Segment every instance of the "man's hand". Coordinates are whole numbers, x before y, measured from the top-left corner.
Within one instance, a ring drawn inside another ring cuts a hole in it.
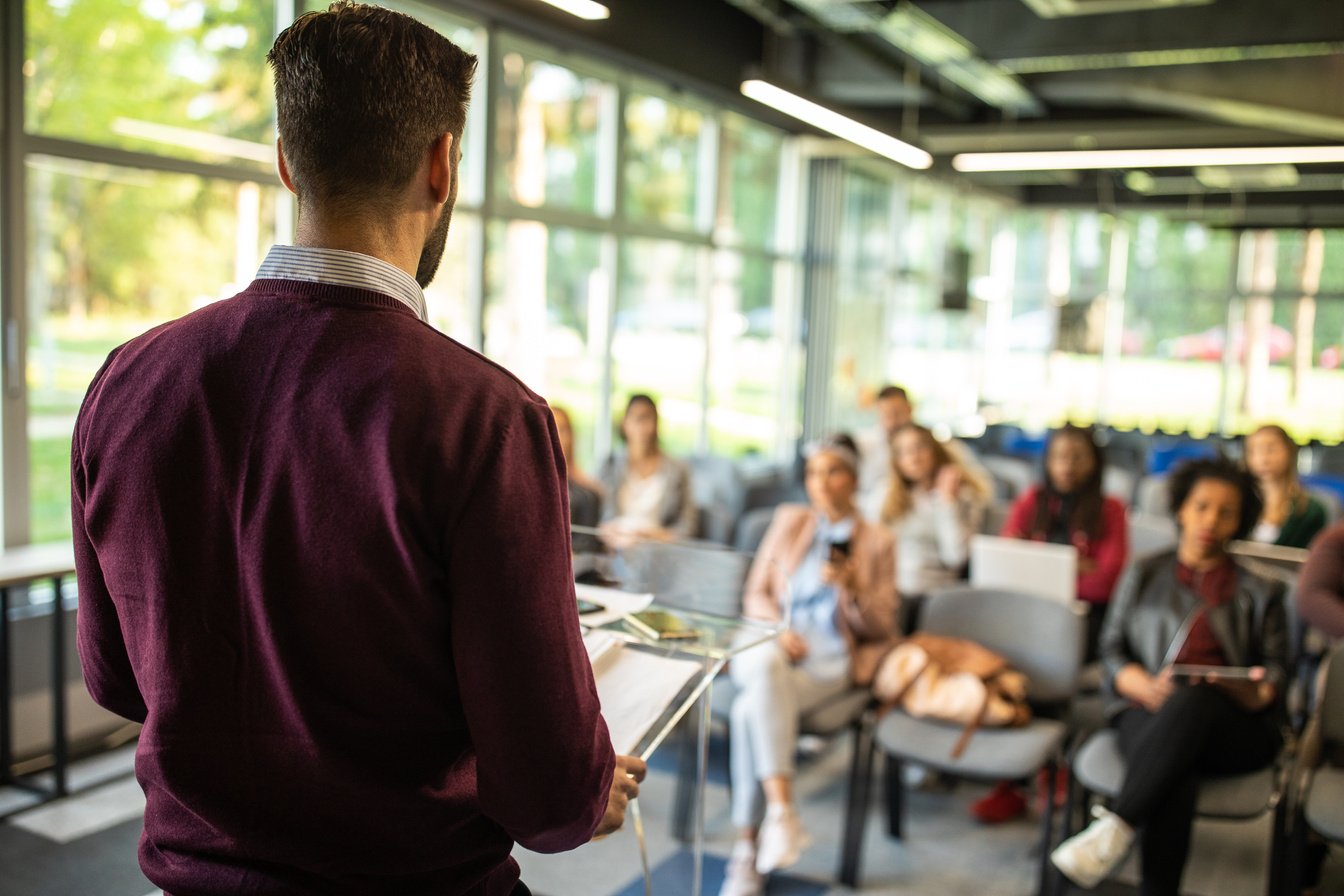
[[[647,771],[647,767],[644,761],[635,757],[617,755],[616,766],[609,792],[607,809],[594,835],[594,839],[605,836],[618,830],[623,824],[628,803],[639,795],[639,783],[643,781]]]

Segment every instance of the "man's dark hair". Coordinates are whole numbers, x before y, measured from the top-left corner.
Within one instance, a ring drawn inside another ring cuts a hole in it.
[[[477,59],[415,19],[398,12],[343,0],[331,4],[327,11],[304,14],[278,36],[267,57],[274,71],[278,129],[287,166],[300,200],[342,206],[381,204],[410,181],[429,148],[444,132],[452,134],[455,147],[460,145]]]
[[[1224,456],[1213,458],[1191,460],[1181,465],[1171,473],[1168,484],[1169,506],[1173,517],[1177,514],[1198,481],[1210,479],[1226,483],[1238,490],[1241,496],[1239,521],[1233,539],[1244,539],[1256,525],[1264,508],[1258,485],[1254,477],[1238,463]]]
[[[876,400],[880,401],[892,398],[898,398],[909,402],[907,390],[899,386],[890,384],[881,388],[877,394]]]

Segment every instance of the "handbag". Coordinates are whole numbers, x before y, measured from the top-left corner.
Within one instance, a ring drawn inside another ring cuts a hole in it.
[[[873,693],[882,705],[883,714],[898,706],[914,717],[950,722],[963,726],[963,731],[949,755],[955,760],[962,755],[972,735],[981,726],[1004,727],[1025,725],[1031,719],[1031,711],[1026,699],[1027,679],[1002,656],[974,641],[919,632],[903,640],[882,658],[872,684]]]

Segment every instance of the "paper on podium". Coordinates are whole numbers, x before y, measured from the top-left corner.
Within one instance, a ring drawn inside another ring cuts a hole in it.
[[[646,609],[653,602],[653,593],[631,593],[612,588],[578,583],[575,587],[576,595],[579,599],[589,601],[602,607],[603,609],[580,615],[580,624],[586,628],[597,628],[611,623],[623,616],[629,615]]]
[[[703,668],[699,660],[677,658],[629,648],[609,632],[591,630],[583,637],[591,660],[604,718],[607,723],[613,746],[617,754],[632,755],[650,729],[687,685]]]

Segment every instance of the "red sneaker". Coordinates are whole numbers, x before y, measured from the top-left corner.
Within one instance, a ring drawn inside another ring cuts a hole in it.
[[[970,811],[973,817],[983,824],[1000,824],[1023,816],[1026,812],[1027,806],[1026,800],[1020,789],[1011,782],[1002,781],[997,783],[991,793],[971,804]]]

